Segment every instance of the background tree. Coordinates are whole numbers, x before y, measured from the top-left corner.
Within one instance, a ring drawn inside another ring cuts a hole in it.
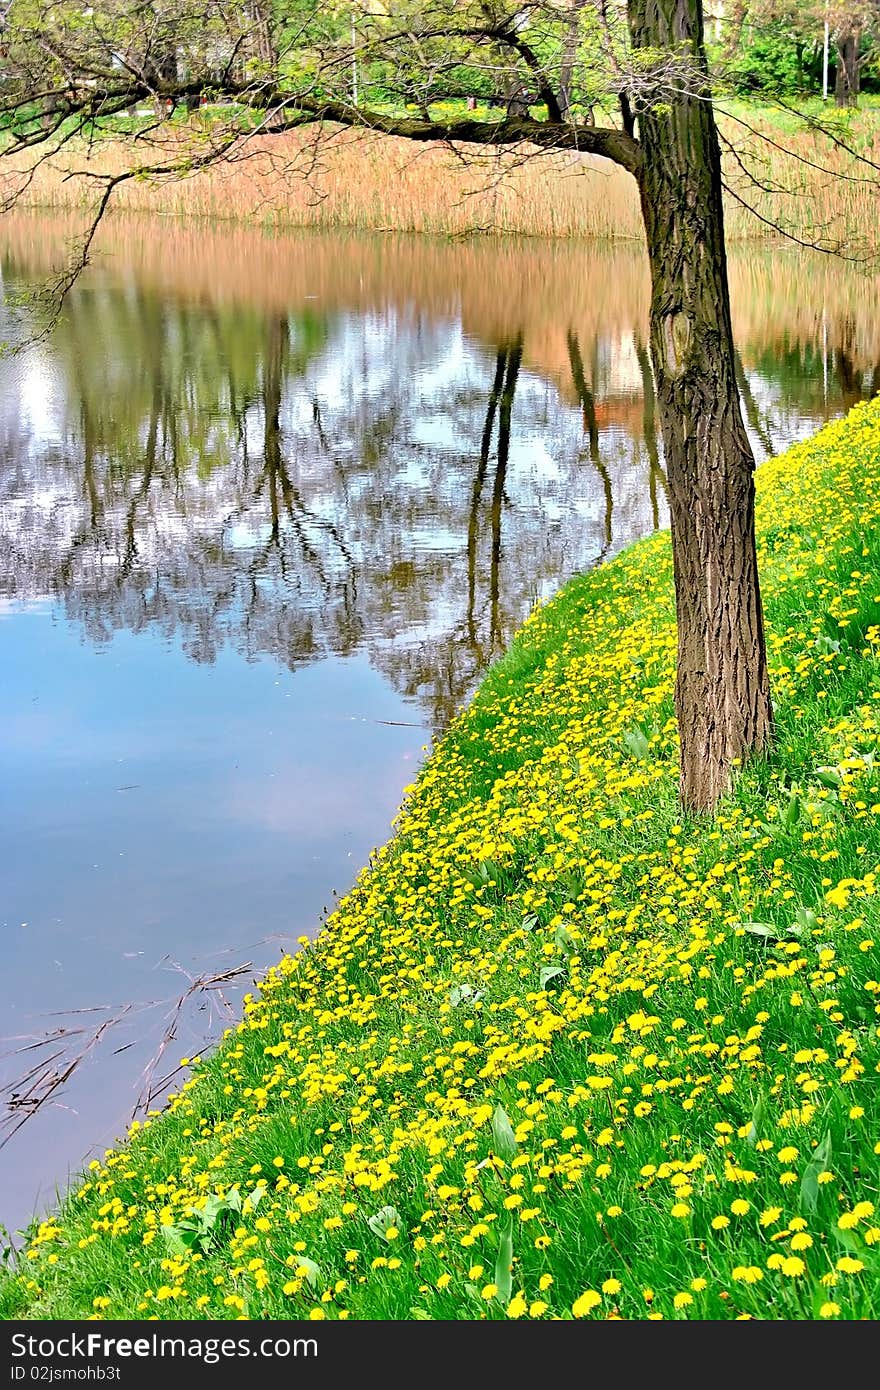
[[[863,0],[862,5],[844,0],[738,0],[719,24],[720,37],[711,54],[739,92],[789,96],[822,92],[824,35],[826,21],[829,27],[829,64],[836,102],[841,106],[856,105],[864,81],[870,90],[879,87],[880,71],[875,71],[880,10],[877,0]]]
[[[868,0],[861,5],[856,4],[832,5],[829,11],[829,24],[833,32],[836,49],[835,99],[839,106],[853,106],[857,104],[862,84],[862,73],[874,54],[880,17],[880,4],[875,0]]]
[[[399,0],[362,7],[353,26],[349,6],[315,8],[304,0],[278,0],[255,17],[253,6],[228,8],[218,0],[189,0],[166,10],[144,10],[139,0],[101,0],[93,7],[11,0],[0,112],[8,129],[5,151],[30,157],[19,191],[43,159],[74,140],[119,134],[119,117],[141,101],[157,101],[163,110],[210,100],[211,117],[143,125],[126,147],[123,168],[83,167],[96,192],[92,229],[57,289],[61,294],[88,259],[91,237],[116,188],[127,179],[174,177],[244,153],[252,135],[311,130],[315,138],[298,146],[300,158],[317,157],[320,141],[342,126],[360,126],[415,142],[444,142],[470,159],[512,148],[527,158],[542,150],[568,150],[603,157],[623,167],[638,184],[651,272],[650,347],[668,475],[679,640],[676,703],[681,742],[681,797],[688,811],[710,810],[727,788],[738,760],[766,749],[772,737],[772,716],[754,535],[753,458],[742,419],[731,330],[723,226],[721,157],[704,42],[702,0],[629,0],[624,11],[601,0],[574,6],[550,0]],[[469,82],[507,106],[459,115],[436,109],[438,96],[453,83],[461,95]]]

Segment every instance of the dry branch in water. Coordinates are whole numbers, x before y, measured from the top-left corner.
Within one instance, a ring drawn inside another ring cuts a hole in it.
[[[166,957],[158,964],[168,965],[185,976],[189,983],[179,995],[143,1001],[91,1006],[57,1012],[43,1017],[70,1021],[48,1025],[42,1033],[4,1038],[0,1060],[10,1077],[0,1083],[0,1149],[6,1146],[20,1129],[44,1108],[59,1105],[64,1091],[83,1064],[119,1026],[161,1008],[166,1009],[157,1045],[137,1081],[138,1091],[128,1118],[129,1123],[146,1112],[167,1094],[168,1085],[182,1072],[179,1064],[159,1074],[159,1069],[172,1043],[176,1040],[188,1004],[208,1000],[211,1018],[206,1034],[216,1033],[220,1018],[227,1023],[235,1018],[233,1007],[223,991],[250,974],[254,966],[248,962],[217,971],[192,975],[179,964]],[[135,1046],[132,1040],[115,1049],[115,1056]],[[214,1002],[219,1000],[219,1015]]]

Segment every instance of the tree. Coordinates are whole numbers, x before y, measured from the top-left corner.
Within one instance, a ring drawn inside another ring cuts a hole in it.
[[[837,52],[837,59],[835,79],[835,99],[838,106],[857,106],[861,87],[861,74],[870,52],[864,48],[864,38],[874,30],[880,17],[880,7],[875,0],[867,0],[867,4],[831,6],[830,20]]]
[[[651,272],[650,346],[668,475],[678,632],[676,704],[681,746],[680,794],[686,811],[709,811],[728,788],[737,762],[769,747],[773,725],[754,534],[754,462],[741,414],[729,309],[723,222],[721,158],[704,46],[702,0],[628,0],[625,15],[602,0],[589,6],[593,31],[591,86],[604,85],[607,123],[578,118],[572,85],[574,20],[586,22],[586,7],[539,0],[514,5],[498,0],[412,0],[364,7],[357,36],[360,73],[393,74],[393,105],[376,78],[352,101],[350,8],[314,10],[301,0],[261,11],[259,44],[253,32],[253,7],[228,9],[213,0],[198,0],[162,14],[162,51],[176,53],[175,72],[155,62],[156,33],[144,25],[140,0],[102,0],[88,11],[60,4],[44,12],[31,0],[14,0],[6,31],[6,69],[0,108],[11,134],[5,152],[31,153],[34,164],[77,136],[112,132],[117,114],[148,98],[172,105],[206,97],[225,102],[208,125],[178,126],[153,164],[139,160],[134,143],[125,169],[89,175],[98,189],[92,231],[120,183],[129,178],[179,175],[239,152],[254,131],[278,132],[358,125],[416,142],[442,141],[466,152],[569,150],[604,157],[625,169],[638,183]],[[509,111],[484,117],[432,118],[430,98],[448,73],[484,73],[490,68],[495,90],[509,94]],[[88,259],[90,234],[59,292]],[[400,111],[401,94],[422,114]]]
[[[819,85],[824,31],[827,23],[833,61],[835,98],[838,106],[857,105],[864,70],[870,59],[880,17],[879,0],[809,0],[736,0],[726,23],[720,57],[737,86],[749,91],[760,90],[773,94],[797,92]]]

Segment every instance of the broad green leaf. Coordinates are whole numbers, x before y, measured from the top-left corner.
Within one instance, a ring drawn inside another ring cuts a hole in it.
[[[296,1258],[296,1263],[295,1272],[298,1274],[304,1270],[307,1282],[314,1287],[317,1283],[320,1276],[320,1267],[315,1261],[299,1254]]]
[[[498,1103],[493,1114],[491,1124],[495,1151],[497,1155],[505,1159],[509,1159],[515,1157],[518,1151],[518,1144],[508,1116],[502,1106]]]
[[[199,1234],[198,1228],[191,1224],[186,1225],[182,1224],[162,1227],[162,1234],[167,1248],[171,1254],[181,1255],[190,1253],[195,1245]]]
[[[576,949],[576,945],[575,940],[568,928],[564,924],[560,924],[556,929],[555,936],[555,947],[561,954],[570,953]]]
[[[832,1234],[837,1242],[849,1252],[864,1257],[867,1253],[865,1247],[853,1231],[840,1229],[836,1224],[831,1227]]]
[[[214,1225],[219,1215],[226,1210],[231,1209],[226,1199],[220,1197],[215,1194],[210,1194],[204,1205],[198,1212],[198,1216],[204,1228],[209,1229]]]
[[[560,966],[552,966],[548,965],[541,968],[539,972],[539,984],[541,989],[545,989],[548,983],[557,978],[565,974],[564,968]]]
[[[391,1227],[401,1228],[402,1219],[396,1208],[392,1206],[385,1206],[368,1219],[367,1223],[371,1231],[382,1240],[387,1242],[388,1238],[386,1232]]]
[[[265,1183],[259,1181],[249,1195],[244,1199],[243,1206],[243,1210],[248,1211],[254,1211],[266,1193],[267,1187]]]
[[[498,1291],[497,1298],[506,1309],[511,1299],[513,1279],[512,1263],[513,1259],[513,1223],[512,1218],[502,1230],[500,1235],[499,1250],[494,1273],[494,1282]]]
[[[822,767],[815,770],[815,776],[820,783],[827,788],[836,790],[840,788],[843,780],[839,772],[834,767]]]
[[[818,1202],[819,1185],[818,1180],[819,1174],[827,1169],[830,1160],[832,1145],[830,1128],[816,1147],[806,1168],[801,1182],[799,1204],[802,1211],[806,1213],[814,1213]]]
[[[412,1307],[409,1311],[410,1317],[414,1320],[433,1320],[431,1314],[424,1309],[419,1307]]]
[[[796,793],[792,793],[790,799],[784,818],[785,827],[789,829],[793,828],[797,823],[800,817],[802,807],[802,803],[800,797]]]
[[[809,909],[802,906],[798,908],[795,917],[795,921],[798,927],[805,931],[812,932],[818,925],[818,920],[815,913]]]
[[[754,1107],[748,1131],[745,1139],[749,1145],[754,1147],[761,1135],[766,1113],[766,1098],[763,1092],[759,1095]]]
[[[623,745],[631,755],[640,760],[647,758],[649,751],[649,742],[641,728],[636,727],[626,731],[623,736]]]
[[[778,933],[776,927],[764,923],[751,921],[743,923],[745,931],[756,936],[767,939],[778,939]]]

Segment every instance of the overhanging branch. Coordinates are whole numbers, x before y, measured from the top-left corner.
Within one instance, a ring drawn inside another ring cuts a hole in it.
[[[445,122],[396,117],[334,101],[304,100],[291,99],[286,104],[299,125],[308,119],[321,120],[349,127],[363,127],[383,134],[417,142],[437,142],[469,144],[498,148],[528,144],[543,150],[572,150],[608,159],[638,178],[641,170],[642,156],[640,142],[625,132],[614,128],[538,120],[528,117],[510,117],[497,121],[463,119]]]

